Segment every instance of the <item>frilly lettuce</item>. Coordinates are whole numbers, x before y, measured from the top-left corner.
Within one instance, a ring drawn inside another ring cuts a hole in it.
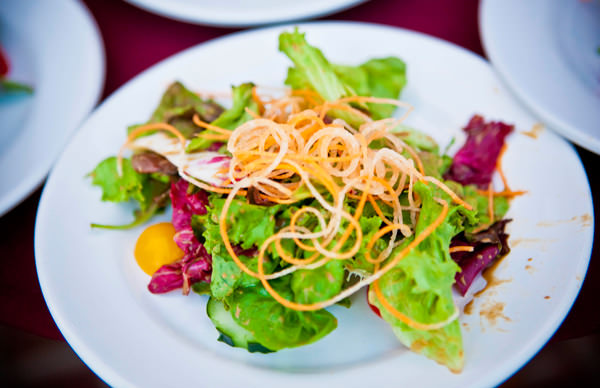
[[[249,83],[245,83],[238,86],[232,87],[232,107],[222,112],[216,119],[212,120],[211,124],[221,128],[232,130],[253,118],[246,110],[246,108],[257,113],[259,108],[256,103],[252,98],[252,90],[255,84]],[[187,152],[192,152],[208,148],[218,141],[207,138],[196,137],[191,140],[186,149]]]
[[[226,300],[233,318],[237,323],[251,332],[259,343],[270,350],[276,351],[284,348],[295,347],[310,344],[324,337],[337,327],[337,320],[332,314],[325,310],[321,310],[305,312],[297,311],[285,307],[271,297],[263,287],[259,285],[236,289]],[[274,289],[284,297],[293,300],[295,294],[290,286],[290,280],[288,276],[271,282]]]
[[[476,222],[475,213],[451,203],[450,199],[438,189],[420,182],[415,185],[415,190],[423,202],[416,228],[415,235],[419,234],[441,214],[442,206],[435,201],[433,197],[441,197],[448,201],[450,208],[444,221],[437,229],[415,248],[390,271],[381,277],[379,281],[380,288],[387,301],[397,310],[418,322],[428,324],[439,322],[449,319],[455,311],[452,293],[452,286],[459,267],[451,258],[448,250],[452,237],[464,229],[465,225]],[[406,346],[446,366],[453,371],[461,371],[463,364],[463,351],[460,327],[457,319],[440,329],[427,331],[412,328],[400,321],[381,305],[372,288],[369,293],[369,302],[380,309],[383,318],[391,325],[396,336]],[[406,241],[391,254],[391,259],[401,249],[410,242]]]
[[[133,168],[129,159],[123,157],[122,164],[122,173],[120,176],[117,169],[117,157],[109,157],[99,163],[96,167],[89,175],[92,179],[92,184],[98,186],[102,189],[102,201],[125,202],[132,200],[136,201],[139,205],[139,209],[134,211],[134,219],[131,223],[124,225],[112,225],[92,224],[93,227],[111,229],[128,229],[142,224],[148,221],[154,214],[163,209],[166,204],[166,194],[169,187],[168,178],[157,174],[141,174],[136,172]]]
[[[347,66],[331,64],[319,49],[307,43],[305,35],[297,30],[290,33],[284,32],[279,37],[279,50],[285,53],[294,63],[294,67],[289,68],[285,83],[293,89],[306,89],[315,90],[325,101],[334,101],[344,97],[357,95],[397,99],[406,83],[406,67],[403,61],[395,57],[390,57],[373,59],[359,66]],[[395,110],[395,106],[382,104],[366,104],[359,106],[365,110],[375,119],[390,117]],[[344,111],[334,110],[329,112],[331,116],[341,118],[354,125],[360,124],[361,118]]]
[[[180,82],[173,82],[166,90],[151,117],[145,124],[156,123],[167,123],[172,125],[178,129],[186,138],[191,138],[201,130],[192,121],[194,115],[198,115],[204,121],[211,122],[225,110],[219,104],[210,99],[203,99],[193,92],[188,89]],[[135,125],[128,128],[130,131],[140,126]]]
[[[332,260],[323,266],[312,270],[299,270],[294,272],[291,276],[291,288],[294,293],[296,302],[304,304],[310,304],[330,299],[341,292],[344,281],[345,272],[344,263],[338,260]]]
[[[257,284],[258,280],[244,273],[233,260],[227,251],[221,237],[219,226],[219,219],[225,200],[216,195],[210,195],[210,204],[205,215],[193,216],[193,224],[201,226],[203,230],[199,231],[204,239],[204,246],[212,257],[213,269],[211,280],[211,294],[217,298],[223,298],[231,294],[235,288]],[[232,245],[244,250],[260,247],[266,239],[275,233],[275,215],[281,211],[281,206],[274,206],[268,207],[249,204],[235,198],[229,208],[227,222],[229,239]],[[256,258],[242,255],[240,259],[253,271],[257,270]],[[267,270],[272,270],[277,263],[267,257],[265,264]]]

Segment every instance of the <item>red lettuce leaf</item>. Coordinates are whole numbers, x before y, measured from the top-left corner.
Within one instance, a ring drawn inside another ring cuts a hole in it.
[[[203,151],[210,151],[215,152],[219,151],[219,149],[225,145],[225,143],[219,142],[214,142]]]
[[[208,196],[206,192],[202,190],[199,191],[194,194],[189,194],[188,191],[189,184],[185,180],[181,179],[171,185],[170,196],[173,210],[172,221],[173,225],[178,232],[184,229],[191,228],[191,215],[196,214],[201,215],[207,213],[206,206],[208,203]]]
[[[456,274],[455,279],[455,286],[462,295],[465,295],[475,278],[495,260],[504,256],[509,253],[508,236],[505,232],[505,225],[512,220],[506,219],[495,223],[487,229],[476,234],[468,236],[461,234],[455,237],[449,246],[471,246],[475,249],[471,252],[461,251],[451,253],[452,259],[460,266],[461,271]]]
[[[174,238],[176,243],[184,252],[184,257],[175,263],[162,266],[152,277],[147,289],[154,293],[163,293],[182,288],[184,294],[188,294],[192,285],[197,282],[210,282],[210,276],[212,268],[212,259],[204,247],[195,236],[191,224],[192,215],[198,215],[207,214],[206,205],[208,205],[208,195],[202,190],[193,194],[189,194],[189,185],[185,180],[181,179],[171,185],[170,196],[173,210],[172,223],[176,231]]]
[[[453,162],[444,178],[458,182],[464,185],[473,184],[477,186],[481,189],[486,189],[491,181],[493,173],[495,169],[497,159],[504,144],[505,137],[514,130],[514,126],[495,121],[486,122],[482,116],[474,115],[463,129],[467,135],[467,139],[465,143],[453,158]]]
[[[151,293],[162,293],[181,288],[183,284],[182,268],[179,262],[172,264],[164,265],[153,274],[150,282],[148,288]]]

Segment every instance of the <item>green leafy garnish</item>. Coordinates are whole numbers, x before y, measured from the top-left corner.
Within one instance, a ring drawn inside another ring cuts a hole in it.
[[[31,94],[35,91],[30,85],[0,77],[0,93],[20,93]]]
[[[136,201],[139,205],[139,210],[134,210],[134,219],[131,223],[123,225],[105,225],[93,223],[93,227],[109,229],[127,229],[135,227],[148,221],[155,214],[164,208],[165,204],[161,199],[167,199],[165,194],[169,187],[169,182],[164,180],[161,176],[154,174],[153,175],[137,173],[133,168],[129,159],[125,158],[122,159],[122,170],[120,175],[117,166],[117,157],[109,157],[98,164],[96,168],[88,175],[93,178],[91,183],[102,188],[102,201],[125,202],[132,200]]]
[[[123,202],[132,199],[138,201],[142,209],[147,208],[146,198],[142,193],[144,181],[147,179],[144,175],[137,173],[133,168],[129,159],[123,157],[122,164],[122,173],[120,176],[117,167],[117,157],[109,157],[98,164],[97,167],[89,174],[92,178],[92,184],[102,187],[102,201]]]
[[[319,49],[308,44],[304,35],[296,30],[290,33],[284,32],[279,37],[279,50],[285,53],[294,63],[294,67],[289,68],[285,83],[294,89],[306,89],[315,90],[325,101],[334,101],[344,97],[357,96],[367,96],[397,99],[406,83],[406,67],[404,62],[398,58],[392,57],[373,59],[359,66],[347,66],[331,64]],[[367,103],[358,107],[366,111],[375,119],[390,117],[396,107],[392,105]],[[363,120],[356,115],[342,110],[332,110],[328,114],[333,117],[341,118],[357,128]]]
[[[260,285],[250,287],[239,288],[225,301],[229,306],[233,319],[241,326],[251,332],[258,343],[273,351],[310,344],[324,337],[337,327],[337,320],[332,314],[325,310],[310,311],[306,312],[296,311],[283,306],[278,302]],[[271,282],[272,287],[283,297],[291,300],[293,296],[289,276]]]
[[[458,265],[452,260],[448,251],[452,237],[463,230],[466,216],[472,223],[474,213],[451,203],[448,197],[437,189],[419,182],[415,185],[415,189],[422,201],[422,207],[416,227],[415,235],[419,234],[441,214],[442,206],[434,200],[434,196],[444,198],[450,203],[450,208],[443,222],[422,242],[408,253],[394,268],[380,278],[379,286],[386,300],[396,309],[416,322],[427,324],[442,322],[450,318],[456,312],[452,294],[452,287],[456,273],[459,269]],[[381,305],[372,288],[369,294],[369,301],[379,308],[383,318],[391,325],[397,338],[408,347],[456,371],[461,370],[463,363],[463,352],[460,328],[457,319],[440,329],[432,330],[421,330],[413,328],[400,321]],[[392,252],[390,258],[395,257],[396,253],[410,243],[413,238],[407,240]]]
[[[224,112],[210,124],[225,129],[233,130],[239,126],[253,118],[246,110],[246,108],[258,114],[258,107],[256,103],[252,98],[252,91],[255,85],[251,83],[246,83],[232,88],[233,97],[232,98],[232,107]],[[217,140],[208,139],[200,137],[196,137],[191,140],[186,149],[187,153],[207,148]]]
[[[202,130],[192,122],[194,115],[198,115],[201,120],[211,122],[223,112],[223,108],[213,100],[200,98],[197,94],[191,91],[179,82],[175,82],[170,85],[161,98],[160,102],[154,111],[150,119],[144,124],[159,123],[167,123],[172,125],[187,138],[191,138],[196,134]],[[131,131],[141,125],[133,125],[127,129]],[[152,134],[149,132],[144,135]]]
[[[205,215],[196,215],[192,217],[192,224],[196,229],[201,226],[203,230],[201,232],[207,252],[212,255],[212,278],[210,286],[212,295],[217,298],[223,298],[229,295],[238,287],[244,287],[257,284],[259,280],[244,273],[233,260],[225,248],[220,231],[218,222],[225,200],[214,194],[210,199],[211,205]],[[249,204],[238,199],[234,199],[229,209],[227,222],[229,242],[245,250],[260,247],[271,236],[275,233],[275,217],[281,210],[281,206],[266,207]],[[241,255],[240,258],[245,265],[253,271],[257,271],[256,257],[248,257]],[[265,266],[266,271],[271,272],[278,263],[266,257]]]

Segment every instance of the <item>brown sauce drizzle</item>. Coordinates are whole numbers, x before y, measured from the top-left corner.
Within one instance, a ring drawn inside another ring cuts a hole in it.
[[[480,311],[480,315],[482,318],[486,318],[491,325],[495,325],[498,319],[502,319],[509,322],[512,320],[503,314],[503,309],[504,311],[505,304],[500,302],[496,302],[487,306]]]
[[[527,131],[523,131],[521,132],[522,134],[534,139],[537,139],[540,133],[544,130],[544,127],[542,123],[537,123],[532,126],[531,130]]]
[[[475,292],[474,297],[478,297],[482,294],[487,290],[501,284],[506,283],[512,281],[508,279],[500,279],[496,278],[494,273],[495,271],[506,256],[505,256],[493,262],[490,266],[485,269],[482,273],[483,278],[485,279],[487,283],[485,287],[476,293]]]

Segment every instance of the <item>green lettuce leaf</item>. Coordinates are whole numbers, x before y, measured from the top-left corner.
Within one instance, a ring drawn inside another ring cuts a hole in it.
[[[352,95],[350,90],[339,78],[334,71],[333,67],[319,49],[308,44],[303,33],[299,33],[297,29],[291,33],[285,32],[280,34],[279,39],[279,50],[286,54],[293,61],[296,70],[292,70],[292,76],[284,82],[293,88],[308,85],[327,101],[331,101],[336,100],[342,97]]]
[[[147,178],[142,174],[137,173],[133,168],[129,159],[123,157],[122,164],[122,175],[119,176],[117,168],[117,157],[109,157],[99,163],[93,171],[89,174],[92,178],[92,184],[102,187],[102,201],[123,202],[133,199],[139,202],[142,208],[147,208],[146,198],[143,194],[143,190],[144,182]]]
[[[476,186],[471,185],[463,186],[463,190],[464,200],[473,206],[477,211],[479,218],[479,224],[490,225],[494,222],[503,219],[509,208],[509,203],[507,198],[502,196],[493,196],[494,219],[490,220],[488,208],[489,204],[489,200],[487,195],[478,194]]]
[[[372,237],[381,228],[382,220],[373,210],[373,215],[369,217],[363,215],[358,219],[363,233],[363,239],[360,247],[356,255],[350,260],[346,264],[348,271],[359,274],[363,276],[373,273],[373,264],[367,261],[365,256],[366,246]],[[383,239],[379,239],[371,250],[374,252],[380,252],[386,248],[387,242]],[[349,249],[355,242],[355,233],[353,232],[344,247],[345,249]],[[377,256],[373,253],[372,253],[375,257]],[[368,207],[370,208],[370,203]]]
[[[337,327],[337,320],[332,314],[325,310],[302,312],[286,308],[269,295],[262,285],[236,289],[226,301],[230,309],[232,316],[237,323],[252,333],[257,342],[269,349],[275,351],[287,348],[302,346],[315,342],[327,335]],[[290,280],[288,276],[271,282],[272,287],[282,296],[287,299],[293,300],[293,292],[290,286]]]
[[[292,32],[285,32],[279,35],[279,50],[285,53],[294,63],[294,67],[288,69],[288,73],[285,83],[294,89],[310,89],[316,91],[325,101],[333,101],[345,97],[358,95],[397,99],[406,83],[406,67],[403,61],[395,57],[379,58],[373,59],[359,66],[348,66],[331,64],[319,49],[308,44],[304,35],[296,30]],[[367,111],[375,119],[390,117],[396,108],[392,105],[371,103],[358,106]],[[363,121],[357,116],[344,111],[332,110],[327,115],[340,118],[357,127]]]
[[[291,276],[291,288],[294,294],[294,300],[299,303],[305,304],[309,304],[327,300],[341,292],[344,281],[344,273],[345,275],[344,263],[340,260],[332,260],[323,266],[312,270],[297,270]]]
[[[490,220],[488,207],[489,201],[488,196],[479,193],[477,187],[473,185],[468,185],[464,186],[454,181],[445,181],[446,185],[473,207],[477,215],[477,217],[475,221],[465,225],[465,233],[468,234],[484,225],[490,226],[494,222],[498,221],[504,218],[509,208],[509,202],[506,197],[498,196],[493,197],[494,219]]]
[[[254,83],[245,83],[238,86],[232,87],[232,107],[224,112],[211,123],[214,125],[226,129],[233,130],[244,123],[254,118],[246,111],[246,108],[258,114],[258,107],[256,103],[252,98],[252,90],[254,87]],[[203,138],[195,137],[188,145],[186,151],[191,152],[206,148],[217,141]]]
[[[92,179],[92,184],[102,188],[102,201],[123,202],[134,200],[139,204],[139,209],[134,211],[134,220],[130,223],[123,225],[107,225],[92,223],[93,227],[109,229],[129,229],[145,223],[165,207],[168,197],[166,193],[169,189],[169,181],[156,174],[140,174],[134,170],[129,159],[123,157],[122,164],[122,175],[117,174],[117,157],[109,157],[99,163],[89,175]]]
[[[229,207],[227,221],[228,235],[232,244],[238,244],[244,249],[248,249],[261,246],[267,238],[271,237],[275,232],[276,228],[276,224],[275,220],[278,213],[281,213],[284,207],[283,205],[267,206],[253,205],[239,199],[234,199]],[[197,216],[201,219],[209,219],[205,226],[218,228],[218,220],[222,211],[226,199],[216,195],[212,195],[209,200],[211,205],[208,209],[207,215]],[[208,238],[221,240],[219,232],[218,236],[205,232],[206,244],[210,244]]]
[[[464,229],[465,223],[474,222],[475,216],[474,212],[450,203],[449,198],[437,188],[419,182],[414,186],[423,204],[416,228],[415,235],[419,234],[439,216],[442,206],[435,201],[433,197],[441,197],[449,202],[450,208],[445,220],[436,230],[414,249],[391,270],[380,278],[379,284],[383,294],[390,304],[399,311],[416,321],[427,324],[446,320],[453,314],[455,309],[452,294],[452,288],[456,272],[460,269],[449,255],[448,249],[452,237]],[[441,329],[427,331],[414,329],[398,320],[381,305],[372,289],[369,293],[369,301],[379,308],[384,319],[391,325],[396,336],[406,346],[432,359],[454,371],[461,371],[463,364],[463,350],[459,322],[455,320]],[[406,241],[392,253],[391,258],[413,239]]]
[[[443,174],[447,171],[450,166],[452,162],[452,158],[446,155],[440,156],[432,152],[423,151],[418,153],[419,159],[421,160],[426,175],[435,177],[440,180],[443,180]]]
[[[161,98],[159,104],[154,111],[149,121],[144,124],[155,123],[169,123],[178,129],[186,138],[190,139],[201,130],[192,121],[194,115],[198,115],[202,121],[211,122],[223,112],[223,108],[213,100],[200,98],[197,94],[189,90],[181,82],[173,82],[167,89]],[[128,128],[129,133],[130,132],[141,125],[133,125]],[[146,134],[151,134],[151,131]]]
[[[439,146],[435,140],[430,136],[424,133],[406,125],[400,124],[389,131],[395,134],[399,137],[408,145],[421,151],[427,151],[435,154],[439,154]]]
[[[0,77],[0,93],[16,93],[33,94],[34,90],[30,85]]]
[[[224,245],[210,252],[212,256],[212,271],[210,287],[211,295],[218,299],[222,299],[232,294],[235,289],[240,288],[257,285],[259,280],[243,272],[226,251]],[[238,255],[242,262],[249,268],[255,272],[257,271],[257,258]],[[271,272],[275,265],[275,263],[267,258],[265,265],[266,272]]]
[[[385,58],[375,58],[355,67],[348,66],[334,65],[334,71],[338,76],[356,95],[395,99],[399,97],[400,93],[406,84],[406,65],[402,60],[396,57],[387,57]],[[366,106],[372,118],[376,120],[391,117],[397,106],[386,104],[375,104],[367,103]]]
[[[175,118],[184,118],[181,116],[186,116],[190,121],[194,113],[199,115],[201,119],[211,121],[222,113],[222,107],[212,100],[205,100],[201,98],[195,93],[186,88],[181,82],[175,82],[168,87],[163,95],[159,104],[153,113],[149,122],[170,122]]]
[[[221,299],[229,295],[238,287],[245,287],[257,284],[259,280],[244,273],[233,260],[227,251],[221,237],[218,221],[224,204],[226,200],[217,195],[212,195],[209,199],[211,206],[207,208],[207,213],[203,215],[193,215],[192,220],[192,225],[196,233],[202,235],[207,252],[212,255],[211,295],[216,298]],[[227,222],[229,239],[232,245],[236,245],[244,249],[259,248],[265,240],[275,233],[275,216],[283,209],[280,205],[268,207],[249,204],[238,199],[234,199],[229,209]],[[239,256],[243,263],[253,271],[257,272],[257,262],[256,257]],[[265,272],[271,273],[278,263],[266,254],[264,265]]]
[[[245,107],[258,114],[258,108],[256,103],[252,98],[252,91],[255,85],[252,83],[245,83],[238,86],[232,87],[232,107],[221,114],[213,123],[215,125],[222,128],[233,130],[242,124],[252,119],[252,116],[246,112]]]

